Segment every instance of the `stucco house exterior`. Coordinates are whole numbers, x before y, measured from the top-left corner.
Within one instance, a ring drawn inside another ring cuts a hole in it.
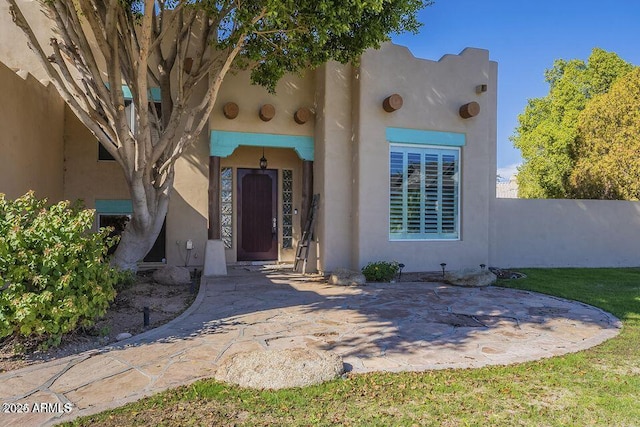
[[[493,190],[495,163],[496,63],[489,61],[488,51],[472,49],[434,61],[417,59],[404,47],[388,44],[381,49],[367,52],[358,67],[330,63],[301,77],[289,76],[279,83],[275,96],[249,83],[247,74],[232,75],[225,82],[210,120],[209,128],[176,165],[176,181],[166,222],[165,245],[153,260],[183,265],[190,245],[189,265],[202,265],[207,236],[210,179],[219,179],[221,232],[227,262],[255,260],[292,261],[305,218],[303,196],[308,199],[311,193],[320,195],[315,236],[309,264],[324,272],[345,266],[354,268],[373,260],[396,259],[411,269],[430,268],[445,259],[453,265],[478,264],[488,262],[488,193]],[[96,208],[99,222],[106,226],[110,217],[131,214],[131,202],[117,166],[64,106],[56,105],[63,122],[57,147],[65,156],[53,163],[51,174],[63,182],[52,198],[83,199],[88,207]],[[460,107],[474,101],[481,110],[475,117],[461,118]],[[400,109],[388,112],[383,105],[386,98],[394,94],[403,101]],[[266,104],[273,106],[276,114],[268,122],[260,118],[260,109]],[[237,106],[237,117],[227,119],[223,107],[231,102]],[[302,108],[312,112],[305,123],[294,115]],[[261,157],[267,158],[267,168],[259,169]],[[426,253],[422,248],[429,242],[433,248]],[[217,167],[218,171],[210,178],[210,167]],[[24,172],[35,168],[21,167]]]
[[[482,264],[504,266],[605,266],[636,265],[640,233],[640,206],[634,202],[496,200],[496,149],[497,65],[486,50],[471,48],[435,61],[415,58],[407,48],[389,43],[378,50],[367,50],[356,67],[332,62],[298,76],[286,76],[277,86],[275,95],[250,84],[247,73],[227,76],[206,130],[177,163],[175,184],[164,229],[146,262],[202,267],[211,228],[215,229],[227,263],[246,261],[293,262],[312,195],[320,194],[316,227],[309,260],[309,267],[325,273],[340,267],[359,269],[371,261],[394,260],[405,264],[405,271],[434,271],[443,261],[449,269],[472,268]],[[96,226],[121,224],[131,212],[131,203],[122,173],[89,132],[64,105],[53,87],[37,80],[45,78],[17,31],[2,20],[0,34],[0,128],[0,192],[15,198],[30,189],[51,200],[80,199],[97,212]],[[613,214],[626,230],[619,230],[606,218]]]

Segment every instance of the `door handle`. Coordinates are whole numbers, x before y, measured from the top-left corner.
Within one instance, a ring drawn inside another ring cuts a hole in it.
[[[274,236],[277,232],[277,219],[278,218],[274,217],[272,219],[272,234],[274,234]]]

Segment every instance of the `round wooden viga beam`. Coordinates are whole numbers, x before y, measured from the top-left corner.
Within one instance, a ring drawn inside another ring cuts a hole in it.
[[[393,112],[402,108],[403,104],[403,98],[398,94],[393,94],[384,99],[383,104],[383,109],[387,112]]]
[[[266,122],[272,120],[275,115],[275,107],[271,104],[266,104],[262,105],[259,111],[259,116],[261,120]]]
[[[236,103],[232,102],[227,102],[223,107],[223,112],[224,116],[228,119],[234,119],[238,116],[239,112],[239,107]]]
[[[299,124],[303,124],[310,120],[311,116],[311,111],[307,108],[305,107],[301,107],[295,112],[294,117],[295,122]]]
[[[477,116],[479,114],[480,110],[480,106],[477,102],[473,101],[472,101],[460,107],[459,112],[460,116],[465,119],[466,119]]]

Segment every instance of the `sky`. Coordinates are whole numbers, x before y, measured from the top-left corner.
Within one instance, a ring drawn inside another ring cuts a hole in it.
[[[517,118],[524,110],[528,99],[547,96],[549,88],[544,79],[544,71],[552,66],[555,59],[578,59],[587,60],[592,49],[596,47],[615,52],[623,59],[635,65],[640,65],[640,0],[610,0],[604,1],[578,0],[435,0],[434,4],[419,12],[419,20],[424,24],[417,35],[405,34],[391,37],[395,43],[407,46],[416,57],[437,60],[447,54],[457,54],[467,47],[489,49],[490,60],[498,62],[497,164],[499,176],[507,180],[522,161],[519,150],[514,147],[509,139],[517,125]]]

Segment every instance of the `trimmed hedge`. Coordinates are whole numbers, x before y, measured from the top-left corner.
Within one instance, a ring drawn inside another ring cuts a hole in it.
[[[103,229],[97,233],[89,232],[94,220],[94,211],[82,208],[79,203],[72,204],[66,200],[47,207],[46,200],[37,200],[32,191],[14,201],[8,200],[0,193],[0,339],[11,336],[33,337],[50,345],[57,345],[62,335],[75,329],[79,326],[90,326],[96,318],[103,315],[116,294],[114,286],[120,279],[120,273],[110,267],[106,255],[106,250],[116,242],[108,237],[109,229]]]

